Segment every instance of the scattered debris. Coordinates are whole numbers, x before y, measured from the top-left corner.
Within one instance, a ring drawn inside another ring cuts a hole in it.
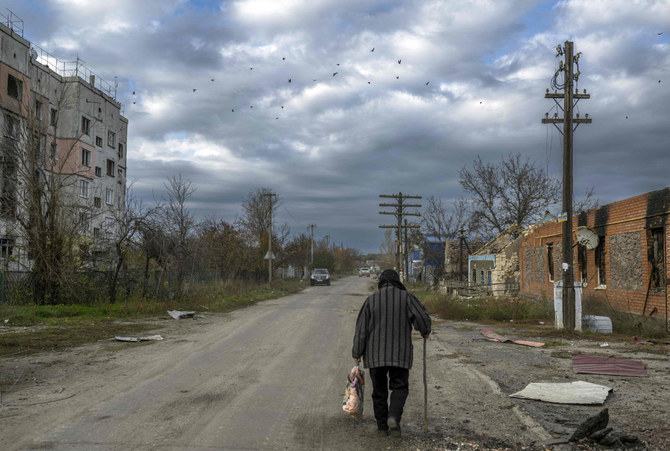
[[[182,311],[174,310],[172,311],[168,311],[167,313],[174,319],[190,318],[194,318],[195,312],[196,311]]]
[[[603,316],[585,315],[582,319],[582,330],[589,331],[599,333],[612,334],[612,323],[610,318]]]
[[[604,403],[608,395],[613,389],[609,387],[582,381],[567,383],[530,383],[522,390],[508,396],[517,398],[538,400],[546,402],[561,404],[571,404],[600,405]]]
[[[580,424],[568,440],[571,442],[577,441],[583,438],[590,436],[596,432],[604,429],[607,427],[609,420],[608,408],[605,408],[596,415],[589,418]]]
[[[665,341],[659,342],[651,340],[647,340],[639,338],[635,336],[634,335],[633,340],[635,344],[645,344],[643,345],[650,344],[655,345],[660,343],[661,344],[669,345],[670,341]]]
[[[604,342],[600,344],[600,347],[608,347],[609,345],[609,343],[608,342]]]
[[[535,347],[541,347],[545,345],[545,343],[539,342],[530,341],[522,340],[515,340],[504,337],[498,334],[491,329],[487,328],[482,328],[484,329],[480,329],[480,333],[486,337],[490,341],[499,342],[503,343],[508,342],[521,345]]]
[[[138,337],[133,337],[115,336],[116,341],[131,342],[152,341],[159,341],[164,339],[161,335],[152,335],[154,336]]]
[[[633,360],[596,356],[582,354],[572,355],[573,372],[577,373],[598,374],[607,375],[644,377],[648,376],[646,371],[642,362]]]
[[[4,319],[4,323],[7,324],[9,321],[9,319]]]

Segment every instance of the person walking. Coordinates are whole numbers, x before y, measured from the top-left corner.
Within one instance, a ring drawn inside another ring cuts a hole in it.
[[[413,360],[413,348],[411,340],[412,325],[426,340],[431,332],[431,319],[426,309],[415,296],[406,290],[395,270],[387,269],[380,274],[377,291],[365,300],[357,318],[352,353],[354,359],[357,363],[363,358],[364,366],[369,369],[373,388],[372,396],[374,413],[379,433],[397,437],[401,436],[400,423],[409,389],[408,379]],[[391,390],[389,406],[389,389]]]

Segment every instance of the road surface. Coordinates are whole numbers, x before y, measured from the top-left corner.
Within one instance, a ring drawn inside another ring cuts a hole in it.
[[[24,384],[5,395],[0,413],[0,448],[5,449],[274,449],[425,449],[471,439],[489,447],[533,442],[549,438],[546,431],[516,407],[496,384],[472,365],[454,360],[451,342],[458,339],[452,330],[436,321],[428,347],[429,433],[423,431],[422,338],[415,332],[415,362],[410,377],[410,392],[403,420],[403,439],[399,440],[377,435],[372,409],[370,384],[366,388],[364,417],[359,420],[350,419],[341,409],[347,371],[352,367],[351,347],[356,316],[366,296],[374,289],[375,279],[351,277],[332,282],[331,286],[308,287],[298,294],[261,303],[224,315],[206,315],[196,320],[174,320],[175,327],[159,331],[166,340],[141,346],[127,343],[100,343],[69,351],[33,357],[34,384]]]

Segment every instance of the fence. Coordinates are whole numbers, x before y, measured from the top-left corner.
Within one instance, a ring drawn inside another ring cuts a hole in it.
[[[171,299],[185,295],[196,287],[211,284],[221,284],[230,281],[242,281],[257,282],[266,280],[266,272],[196,270],[188,272],[167,271],[158,269],[147,272],[133,270],[120,272],[116,286],[117,300],[123,300],[133,296],[160,299]],[[90,304],[109,301],[109,295],[112,278],[112,271],[86,270],[69,275],[67,281],[58,286],[58,300],[51,299],[49,302]],[[25,304],[37,302],[37,281],[34,273],[26,271],[0,271],[0,303],[17,304]],[[297,269],[295,277],[300,276]]]
[[[492,296],[497,297],[516,296],[519,294],[520,286],[519,282],[508,282],[485,284],[472,284],[467,281],[444,280],[440,282],[440,288],[448,293],[466,296]]]

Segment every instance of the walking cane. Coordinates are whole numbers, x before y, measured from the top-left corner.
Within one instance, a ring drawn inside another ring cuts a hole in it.
[[[427,393],[426,358],[426,344],[427,340],[424,336],[423,359],[423,372],[424,394],[424,432],[428,433],[427,420]]]

